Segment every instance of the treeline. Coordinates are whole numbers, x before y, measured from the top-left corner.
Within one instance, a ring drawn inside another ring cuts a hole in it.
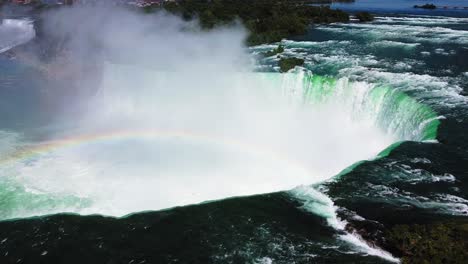
[[[414,8],[431,9],[436,9],[437,7],[433,4],[426,4],[424,5],[414,5]]]
[[[209,29],[219,25],[229,24],[239,18],[250,32],[247,42],[248,45],[252,45],[275,42],[279,41],[283,38],[293,35],[298,35],[306,33],[308,26],[312,23],[320,23],[345,22],[349,20],[349,15],[343,11],[330,9],[329,7],[321,6],[310,6],[304,3],[284,0],[180,0],[182,1],[166,3],[163,7],[167,11],[181,16],[186,20],[199,19],[201,27],[205,29]],[[153,10],[147,9],[148,13]]]

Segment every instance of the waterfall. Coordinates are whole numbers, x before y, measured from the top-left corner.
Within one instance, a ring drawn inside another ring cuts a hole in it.
[[[74,212],[84,214],[103,214],[119,216],[138,211],[160,209],[238,196],[290,190],[297,186],[319,183],[332,177],[358,161],[376,157],[382,150],[396,142],[407,140],[435,140],[438,121],[433,111],[405,94],[390,87],[314,75],[308,72],[282,74],[276,73],[231,73],[221,77],[188,73],[164,72],[132,66],[106,64],[101,87],[94,97],[83,100],[84,112],[82,116],[63,116],[62,121],[76,124],[77,129],[70,129],[69,123],[62,127],[57,123],[57,133],[45,142],[26,142],[20,137],[15,137],[7,143],[18,147],[8,147],[8,152],[0,163],[0,187],[1,219],[64,212]],[[326,200],[321,208],[331,205]]]

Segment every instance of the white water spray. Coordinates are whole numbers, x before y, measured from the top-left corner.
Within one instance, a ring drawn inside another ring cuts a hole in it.
[[[287,190],[302,184],[310,184],[325,180],[356,161],[372,157],[395,140],[366,119],[355,119],[350,113],[351,109],[338,100],[325,103],[304,103],[296,93],[302,94],[304,78],[299,74],[283,75],[278,79],[267,74],[231,74],[221,79],[213,86],[204,78],[191,80],[189,87],[179,73],[162,73],[140,68],[107,64],[101,88],[93,100],[86,104],[88,112],[79,119],[79,129],[61,132],[53,138],[70,138],[71,144],[54,143],[44,154],[16,162],[13,169],[15,175],[28,189],[40,194],[80,198],[84,203],[63,204],[59,207],[45,205],[42,212],[33,211],[28,214],[70,211],[87,214],[94,213],[120,216],[137,211],[154,210],[235,196],[256,194]]]
[[[25,43],[29,41],[35,37],[35,32],[34,27],[31,21],[23,19],[3,19],[0,25],[0,54],[14,47]]]

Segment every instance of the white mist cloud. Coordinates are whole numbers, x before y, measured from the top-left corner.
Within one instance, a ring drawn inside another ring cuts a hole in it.
[[[205,72],[211,70],[245,70],[249,60],[243,45],[246,32],[239,24],[215,29],[208,32],[200,29],[196,21],[187,22],[178,17],[166,13],[162,11],[155,14],[143,14],[138,12],[110,6],[94,7],[79,6],[71,8],[64,8],[45,14],[45,31],[58,38],[66,40],[67,50],[75,59],[92,60],[98,57],[110,62],[136,64],[164,71],[186,71]]]

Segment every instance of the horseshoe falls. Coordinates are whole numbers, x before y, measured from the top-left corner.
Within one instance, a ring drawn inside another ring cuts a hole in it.
[[[87,107],[91,112],[80,120],[79,129],[43,142],[22,143],[16,134],[5,137],[8,152],[17,143],[16,149],[2,164],[2,218],[13,218],[62,212],[121,216],[138,211],[163,209],[183,205],[238,196],[283,191],[329,179],[354,162],[375,157],[391,144],[405,140],[430,140],[435,138],[438,124],[437,116],[431,109],[406,95],[388,87],[319,76],[306,72],[282,74],[274,73],[237,74],[226,80],[230,93],[218,93],[210,88],[196,90],[196,96],[200,96],[200,103],[186,102],[194,96],[191,90],[173,91],[166,87],[178,87],[178,74],[154,72],[129,66],[106,64],[101,88]],[[138,92],[132,87],[135,82],[140,83]],[[63,185],[61,180],[66,180],[69,184]]]

